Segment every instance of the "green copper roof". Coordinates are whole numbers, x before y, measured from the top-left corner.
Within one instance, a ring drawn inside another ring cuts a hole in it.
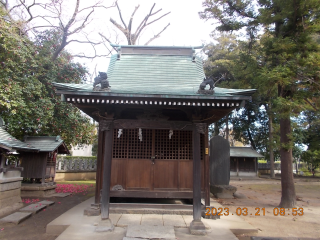
[[[111,58],[109,67],[107,73],[112,92],[132,93],[149,94],[156,94],[191,95],[196,94],[200,84],[205,76],[203,71],[202,60],[197,57],[193,63],[191,56],[174,56],[152,55],[121,55],[120,60],[117,60],[117,55],[113,55]]]
[[[40,152],[52,152],[56,150],[60,145],[64,144],[64,141],[59,137],[61,136],[25,136],[24,142],[28,144],[32,145],[39,149]],[[69,154],[68,150],[65,146],[67,152],[62,152]]]
[[[194,49],[200,47],[168,47],[136,46],[125,46],[113,45],[118,49],[118,54],[112,55],[107,72],[108,76],[108,80],[111,87],[111,92],[105,92],[105,95],[119,94],[140,95],[165,95],[166,97],[189,96],[204,98],[209,98],[222,96],[245,95],[247,96],[252,94],[254,90],[214,88],[214,95],[197,94],[199,86],[205,77],[202,60],[194,55]],[[92,92],[92,84],[66,84],[54,83],[58,90],[79,91]],[[104,92],[98,92],[101,94]]]
[[[10,150],[14,149],[24,151],[37,151],[40,149],[36,149],[32,144],[22,142],[11,135],[1,127],[0,128],[0,148],[6,148],[4,149]]]
[[[249,147],[230,147],[230,157],[249,157],[253,158],[262,157],[264,156],[260,154],[256,151]]]

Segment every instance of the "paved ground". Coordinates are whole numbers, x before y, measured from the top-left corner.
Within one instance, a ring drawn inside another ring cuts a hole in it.
[[[319,179],[305,178],[307,179],[295,179],[298,207],[304,208],[304,215],[300,216],[275,216],[273,212],[280,202],[281,194],[281,185],[279,180],[264,179],[246,180],[232,180],[230,183],[238,188],[238,192],[246,197],[242,199],[216,199],[221,205],[214,204],[216,208],[220,207],[227,208],[232,212],[236,212],[237,208],[248,208],[249,216],[235,216],[237,215],[222,216],[220,220],[204,220],[207,226],[209,225],[210,229],[206,239],[230,239],[251,240],[251,236],[264,237],[271,237],[285,239],[303,239],[307,240],[320,239],[320,184]],[[68,240],[79,239],[87,228],[87,234],[95,229],[95,225],[99,223],[101,217],[91,217],[83,216],[83,210],[79,211],[80,215],[73,219],[74,224],[66,224],[61,231],[67,229],[62,235],[46,233],[47,224],[57,219],[69,210],[81,203],[86,204],[85,201],[93,201],[88,199],[94,195],[94,187],[86,193],[75,193],[70,196],[63,198],[40,198],[39,201],[44,200],[56,201],[53,205],[32,216],[18,225],[12,224],[0,223],[0,240],[45,240],[64,239],[69,233]],[[198,239],[188,234],[188,218],[183,216],[177,216],[163,215],[153,218],[153,216],[140,215],[136,217],[141,226],[145,226],[147,218],[155,222],[164,226],[176,225],[174,229],[176,238],[183,239]],[[104,239],[122,239],[126,234],[126,225],[131,218],[125,215],[113,215],[112,219],[116,226],[115,230],[109,238],[105,238],[104,233],[99,234]],[[241,222],[246,226],[253,226],[253,229],[258,229],[258,234],[250,233],[243,234],[233,226]],[[261,209],[266,207],[266,212],[265,216],[250,216],[251,213],[255,213],[257,207]],[[78,220],[86,217],[90,221],[81,225]],[[235,233],[237,238],[231,234],[229,228]],[[79,238],[72,238],[71,235],[79,236]],[[214,232],[215,236],[211,236]]]
[[[93,198],[91,198],[68,211],[47,225],[47,234],[61,234],[56,240],[66,240],[95,239],[105,239],[122,240],[126,235],[128,226],[135,226],[139,225],[144,227],[149,226],[170,226],[174,227],[176,238],[181,240],[186,239],[201,239],[205,240],[210,239],[228,239],[233,240],[237,239],[233,233],[237,233],[238,234],[243,232],[250,233],[254,233],[258,231],[235,214],[228,216],[221,216],[220,220],[203,219],[207,232],[207,236],[194,236],[189,234],[189,225],[193,218],[191,215],[177,215],[143,214],[110,214],[110,218],[115,227],[114,232],[98,233],[94,231],[101,221],[100,216],[87,216],[83,215],[83,210],[88,207],[93,203]],[[218,208],[223,206],[213,200],[211,204]]]

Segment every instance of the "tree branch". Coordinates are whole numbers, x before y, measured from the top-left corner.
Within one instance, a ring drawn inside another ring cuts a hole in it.
[[[92,56],[80,55],[72,55],[72,57],[76,57],[83,58],[93,59],[97,57],[103,57],[110,58],[110,55],[108,54],[106,55],[96,55]]]
[[[98,45],[104,43],[102,42],[98,42],[96,43],[89,40],[87,41],[82,41],[73,39],[73,40],[68,41],[67,44],[71,43],[72,42],[85,43],[89,43],[94,45]]]
[[[0,2],[5,9],[8,10],[8,1],[6,0],[2,0],[4,1],[0,1]]]
[[[19,4],[14,6],[9,10],[8,11],[9,15],[10,13],[14,8],[17,8],[23,5],[21,4]],[[5,6],[5,9],[7,9],[8,5],[7,0],[4,6]],[[3,3],[0,1],[3,5],[5,3]]]
[[[319,111],[319,109],[314,106],[308,99],[304,99],[314,110]]]
[[[90,16],[94,11],[94,9],[92,9],[92,10],[87,16],[80,27],[77,28],[68,34],[69,36],[77,32],[78,31],[79,31],[84,28],[86,28],[84,27],[90,23],[86,24],[85,24],[88,20]]]
[[[150,12],[145,18],[137,29],[136,34],[135,32],[135,37],[138,38],[138,37],[141,33],[142,30],[147,26],[159,20],[163,17],[169,14],[170,12],[167,13],[156,19],[149,23],[147,23],[148,20],[150,16],[151,16],[159,12],[160,10],[161,12],[161,9],[154,13],[152,13],[153,7],[154,9],[155,4],[154,4],[150,11]]]
[[[154,20],[146,25],[146,26],[151,24],[159,20],[163,17],[171,13],[172,12],[169,12],[163,15],[157,19]]]
[[[69,31],[68,30],[72,24],[75,20],[76,17],[78,13],[79,8],[80,0],[77,0],[75,9],[73,15],[65,27],[64,30],[65,30]]]
[[[127,29],[124,28],[114,20],[111,18],[110,19],[111,24],[112,23],[121,31],[126,35],[127,33]]]
[[[121,20],[125,28],[126,30],[127,28],[127,27],[122,17],[121,11],[119,7],[117,1],[116,4],[119,14]]]
[[[131,31],[133,19],[133,17],[137,10],[140,6],[139,4],[138,6],[136,6],[134,11],[131,16],[128,27],[128,32],[130,39],[130,41],[132,44]]]
[[[111,41],[101,33],[99,33],[100,36],[108,42],[111,43]],[[118,50],[114,47],[112,48],[116,51]],[[111,52],[109,49],[110,53],[111,53]]]
[[[161,33],[166,30],[166,28],[171,24],[169,23],[164,29],[152,38],[146,43],[144,44],[147,45],[152,41],[157,38],[159,38]]]
[[[155,3],[154,3],[150,10],[149,14],[142,20],[140,24],[136,30],[135,34],[134,34],[137,38],[138,36],[141,32],[141,31],[143,28],[143,24],[145,24],[148,20],[148,19],[152,13],[153,9],[155,5]]]

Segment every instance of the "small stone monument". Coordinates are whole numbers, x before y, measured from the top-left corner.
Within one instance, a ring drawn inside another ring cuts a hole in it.
[[[229,185],[230,179],[230,149],[229,142],[221,136],[214,136],[210,141],[210,191],[215,197],[220,198],[233,198],[233,195],[237,188]]]

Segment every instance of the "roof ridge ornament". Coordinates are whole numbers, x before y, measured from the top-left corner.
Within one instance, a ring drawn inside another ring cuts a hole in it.
[[[202,83],[200,84],[199,89],[197,93],[200,94],[208,94],[213,95],[215,86],[220,80],[225,79],[226,74],[222,74],[220,78],[214,82],[213,76],[211,76],[207,78],[206,77],[204,78]],[[211,87],[207,90],[205,89],[208,84]]]
[[[192,49],[192,62],[197,62],[195,61],[196,57],[195,50],[193,46]]]
[[[106,72],[99,72],[99,74],[98,76],[94,78],[93,89],[93,91],[103,91],[110,92],[111,90],[111,86],[109,84],[108,77]],[[100,84],[100,87],[96,85]]]
[[[120,45],[117,49],[117,60],[120,60],[121,56],[121,47]]]

